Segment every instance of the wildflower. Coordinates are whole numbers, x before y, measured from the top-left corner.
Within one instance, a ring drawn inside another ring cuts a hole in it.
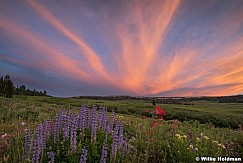
[[[191,144],[190,143],[189,148],[193,149],[193,145]]]
[[[196,138],[196,141],[197,143],[200,142],[200,138]]]
[[[193,137],[193,134],[190,130],[189,137],[190,141]]]
[[[107,150],[108,150],[107,144],[104,144],[102,149],[101,160],[100,158],[100,163],[106,163],[107,154],[108,154]]]
[[[92,118],[91,131],[92,129],[91,136],[91,142],[94,143],[96,142],[96,138],[97,126],[97,119],[96,112],[96,108],[94,108],[96,107],[92,108]]]
[[[212,141],[213,143],[218,144],[218,141],[214,141],[216,140]]]
[[[158,106],[156,106],[155,111],[157,115],[165,117],[163,116],[167,116],[166,115],[165,111]]]
[[[125,139],[122,151],[122,156],[124,157],[127,152],[128,148],[128,140],[126,136],[126,139]]]
[[[187,139],[187,136],[185,135],[181,136],[185,139]]]
[[[23,160],[25,160],[25,158],[29,155],[31,148],[31,137],[30,132],[28,129],[25,134],[25,136],[24,141],[25,139],[24,144],[24,149],[25,151],[23,155]]]
[[[24,122],[19,123],[23,126],[27,123]]]
[[[203,136],[204,139],[208,140],[209,138],[207,136]]]
[[[54,163],[54,154],[51,150],[50,152],[47,152],[48,159],[49,159],[51,160],[47,163]]]
[[[226,149],[225,145],[222,144],[221,147],[224,149]]]
[[[194,152],[198,151],[198,148],[193,148],[192,151]]]
[[[154,129],[156,126],[156,122],[154,122],[152,126]]]
[[[82,152],[81,157],[79,163],[86,163],[87,159],[87,153],[88,151],[85,147],[85,145],[82,149]]]
[[[145,112],[148,113],[149,113],[149,110],[147,108]]]
[[[180,137],[180,134],[176,134],[175,137]]]
[[[120,122],[118,121],[115,126],[113,133],[112,137],[113,135],[112,149],[111,153],[111,157],[115,160],[117,151],[118,150],[119,142],[119,127],[120,123],[119,125]]]
[[[77,117],[74,115],[73,115],[71,124],[71,128],[70,141],[71,151],[73,154],[76,150],[77,146],[77,139],[76,141],[77,133],[77,126],[78,128],[77,121]]]
[[[7,133],[6,133],[0,137],[3,139],[6,137],[7,137]]]
[[[39,162],[38,149],[38,144],[36,140],[34,140],[33,143],[33,152],[32,159],[32,163]]]

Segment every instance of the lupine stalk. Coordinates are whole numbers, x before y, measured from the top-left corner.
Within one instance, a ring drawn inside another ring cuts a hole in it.
[[[128,141],[127,136],[123,144],[122,153],[122,157],[124,157],[128,150]]]
[[[78,127],[77,123],[77,119],[76,115],[73,115],[72,117],[71,128],[70,143],[71,147],[71,151],[72,153],[76,152],[77,146],[77,125]]]
[[[112,112],[110,120],[108,124],[106,132],[109,133],[112,131],[114,123],[115,113],[113,109]]]
[[[92,118],[91,133],[91,143],[95,143],[96,142],[96,138],[97,126],[97,120],[96,111],[96,107],[93,107],[92,110]]]
[[[105,108],[101,107],[99,108],[99,112],[97,120],[97,128],[99,129],[101,127],[102,123],[103,115],[104,109]]]
[[[48,163],[54,163],[54,154],[51,150],[50,152],[47,152],[47,156],[49,160]]]
[[[23,157],[23,162],[29,154],[31,149],[31,137],[30,132],[28,129],[25,134],[24,151],[25,150]]]
[[[108,152],[107,150],[108,150],[107,144],[104,144],[102,149],[101,160],[100,158],[100,163],[106,163],[106,160]]]
[[[70,125],[71,127],[70,122],[70,116],[68,112],[65,116],[64,114],[64,139],[67,140],[69,139],[70,135]]]
[[[115,126],[112,136],[113,136],[112,148],[111,155],[111,159],[115,160],[118,148],[119,142],[119,124],[120,126],[119,122],[119,120]]]
[[[85,147],[85,145],[82,150],[81,158],[80,159],[79,163],[86,163],[87,159],[87,155],[88,151]]]
[[[108,154],[107,139],[107,135],[106,133],[104,143],[102,148],[102,152],[101,156],[100,163],[106,163],[106,159]]]
[[[121,148],[123,143],[123,137],[124,139],[123,132],[123,126],[121,122],[119,121],[118,120],[119,124],[119,130],[118,143],[118,148]]]
[[[39,162],[38,151],[38,145],[37,140],[34,140],[33,143],[33,152],[32,159],[32,163],[38,163]]]
[[[108,118],[107,113],[105,109],[103,109],[102,123],[101,127],[104,132],[106,131],[107,124],[107,120]]]

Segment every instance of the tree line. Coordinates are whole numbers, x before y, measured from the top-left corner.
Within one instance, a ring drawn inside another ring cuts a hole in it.
[[[4,76],[6,77],[1,77],[0,82],[0,96],[4,96],[8,98],[10,98],[14,95],[18,95],[31,96],[47,96],[47,92],[45,90],[43,91],[37,91],[35,88],[34,90],[26,89],[25,85],[18,86],[18,84],[15,88],[14,84],[9,75]]]

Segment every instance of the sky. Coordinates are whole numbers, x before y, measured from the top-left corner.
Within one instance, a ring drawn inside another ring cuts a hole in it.
[[[0,76],[10,75],[15,85],[25,85],[29,89],[45,90],[52,96],[66,97],[84,95],[121,95],[144,96],[214,96],[243,94],[243,0],[129,0],[39,0],[0,0]]]

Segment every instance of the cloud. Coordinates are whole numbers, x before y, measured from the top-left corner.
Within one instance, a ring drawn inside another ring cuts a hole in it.
[[[120,1],[109,1],[106,5],[89,1],[75,2],[62,1],[58,6],[49,0],[40,2],[28,0],[22,5],[13,5],[8,2],[1,2],[0,21],[0,47],[0,58],[2,63],[13,65],[17,68],[31,71],[27,77],[32,77],[31,70],[45,76],[53,76],[50,80],[53,86],[57,80],[57,89],[66,82],[69,86],[61,88],[59,93],[69,92],[68,94],[77,95],[81,92],[89,94],[113,94],[125,93],[135,95],[167,95],[171,96],[222,95],[232,94],[242,92],[243,78],[243,48],[243,18],[243,3],[239,1],[230,2],[226,1],[189,1],[169,0],[161,1],[153,0],[149,2],[145,0]],[[34,79],[33,83],[39,83]]]

